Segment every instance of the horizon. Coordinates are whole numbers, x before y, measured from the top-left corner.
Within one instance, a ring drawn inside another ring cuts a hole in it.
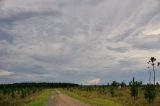
[[[160,61],[160,16],[159,12],[160,8],[160,1],[156,0],[153,1],[149,0],[134,1],[128,0],[121,1],[113,0],[44,0],[46,1],[38,0],[0,0],[0,75],[0,82],[5,84],[9,83],[24,82],[63,82],[81,84],[86,85],[95,83],[98,84],[106,84],[115,80],[119,82],[125,81],[127,84],[134,76],[137,81],[143,81],[144,83],[148,83],[149,76],[147,67],[149,66],[147,63],[151,57],[155,57],[157,59],[156,63]],[[156,73],[156,82],[160,82],[160,67],[155,67]]]

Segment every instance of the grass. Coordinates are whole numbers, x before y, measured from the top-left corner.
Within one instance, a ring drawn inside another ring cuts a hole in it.
[[[134,99],[130,94],[130,90],[129,88],[125,88],[117,89],[115,91],[115,96],[113,97],[111,96],[110,91],[108,88],[105,88],[105,92],[102,93],[98,91],[100,90],[87,91],[77,88],[62,89],[61,91],[70,96],[81,101],[92,105],[93,106],[160,106],[160,88],[158,87],[157,86],[157,91],[156,95],[157,95],[155,100],[153,104],[148,104],[144,97],[144,92],[143,88],[139,88],[138,98],[137,96],[135,102]]]
[[[97,97],[96,99],[96,97],[92,98],[81,96],[75,93],[68,91],[60,90],[63,92],[67,95],[74,98],[79,100],[85,103],[89,104],[93,106],[123,106],[121,104],[114,102],[110,100],[108,100],[105,98],[101,98]]]
[[[22,105],[25,106],[45,106],[45,104],[52,90],[53,89],[47,89],[45,90],[44,90],[40,93],[36,95],[34,95],[30,97],[26,98],[26,100],[24,104]]]
[[[139,88],[139,92],[138,96],[134,102],[133,96],[132,98],[130,95],[130,90],[129,88],[115,89],[115,96],[113,97],[111,96],[109,88],[106,87],[104,92],[100,92],[100,91],[97,87],[95,90],[87,91],[81,88],[75,87],[72,88],[58,89],[55,90],[59,90],[65,94],[76,99],[81,101],[82,102],[89,104],[92,106],[152,106],[160,106],[160,87],[157,87],[156,99],[155,99],[154,103],[149,105],[145,99],[144,96],[144,90],[143,88]],[[53,89],[43,89],[43,90],[30,95],[25,98],[21,98],[17,96],[14,98],[10,97],[12,96],[2,95],[4,94],[0,93],[0,106],[44,106]]]

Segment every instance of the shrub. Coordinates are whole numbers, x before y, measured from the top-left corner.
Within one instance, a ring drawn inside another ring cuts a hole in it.
[[[135,99],[138,95],[138,88],[137,81],[136,83],[133,76],[133,79],[131,83],[131,87],[130,92],[131,90],[131,96],[134,97],[134,101]]]
[[[115,87],[113,86],[110,87],[110,92],[113,98],[115,95]]]
[[[148,102],[149,104],[153,103],[154,100],[156,96],[156,90],[154,85],[148,84],[145,88],[144,94],[145,98]]]
[[[15,98],[15,90],[16,89],[12,88],[11,93],[12,98]]]
[[[22,89],[21,92],[20,98],[21,96],[21,98],[25,98],[27,96],[26,91],[26,89]]]

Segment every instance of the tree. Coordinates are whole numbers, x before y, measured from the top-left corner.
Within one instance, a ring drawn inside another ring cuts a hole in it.
[[[155,84],[155,64],[156,58],[155,57],[151,57],[149,61],[148,60],[148,64],[152,63],[151,64],[153,68],[154,76],[154,86]]]
[[[158,62],[157,66],[160,66],[160,62]]]
[[[115,94],[115,87],[112,85],[110,88],[110,92],[112,96],[113,98]]]
[[[144,84],[143,83],[142,81],[135,81],[137,82],[137,86],[140,87]]]
[[[155,86],[154,86],[150,84],[148,84],[145,88],[144,94],[145,98],[148,102],[149,104],[153,103],[154,100],[156,96],[156,91]]]
[[[134,97],[134,101],[135,99],[138,95],[138,89],[137,80],[136,82],[133,76],[133,80],[131,82],[131,87],[130,92],[131,90],[131,96]]]
[[[149,72],[149,84],[151,84],[151,78],[152,74],[150,68],[151,67],[147,67]]]
[[[160,85],[157,81],[156,86],[159,87]]]
[[[126,87],[126,85],[125,81],[122,81],[120,85],[122,86],[120,87]]]
[[[120,85],[119,82],[115,81],[113,81],[111,85],[115,87],[118,87]]]

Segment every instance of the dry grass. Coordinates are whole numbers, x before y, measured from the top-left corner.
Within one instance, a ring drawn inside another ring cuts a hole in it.
[[[66,92],[71,92],[87,99],[93,100],[97,98],[103,100],[107,100],[112,101],[116,103],[122,104],[124,106],[160,106],[160,88],[157,88],[157,91],[156,98],[153,104],[148,104],[144,97],[144,92],[143,88],[139,88],[139,92],[138,96],[134,102],[133,96],[132,98],[130,95],[130,90],[129,88],[125,88],[117,89],[115,91],[115,95],[113,98],[110,93],[109,88],[105,88],[105,92],[104,93],[100,93],[98,90],[88,91],[83,90],[76,88],[70,88],[72,89]],[[103,106],[105,106],[104,104]]]

